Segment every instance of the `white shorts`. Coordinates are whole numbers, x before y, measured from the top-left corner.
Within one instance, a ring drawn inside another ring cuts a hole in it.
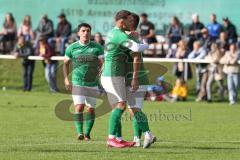
[[[131,87],[127,87],[127,98],[128,108],[135,108],[142,109],[144,98],[147,91],[147,86],[145,85],[140,85],[138,90],[135,92],[131,92]]]
[[[81,92],[79,91],[81,87],[73,86],[72,91],[72,96],[74,105],[82,104],[86,104],[85,105],[90,108],[95,108],[96,104],[96,100],[95,96],[87,96],[88,94],[92,94],[90,93],[89,92],[97,92],[93,94],[96,95],[97,95],[99,91],[98,92],[98,87],[82,87],[85,88],[92,90],[87,93],[85,95],[84,92],[79,93]]]
[[[125,81],[125,77],[112,77],[102,76],[101,79],[101,83],[105,91],[107,92],[108,100],[111,105],[115,104],[119,102],[126,102],[126,92]]]

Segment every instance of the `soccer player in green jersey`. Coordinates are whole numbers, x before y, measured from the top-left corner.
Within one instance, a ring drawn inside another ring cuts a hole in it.
[[[66,89],[72,91],[72,96],[75,107],[74,122],[78,136],[78,140],[90,140],[90,133],[94,124],[95,114],[94,109],[96,105],[96,98],[95,98],[87,93],[89,89],[96,90],[97,93],[98,85],[98,74],[102,64],[103,60],[103,55],[104,51],[103,47],[96,43],[90,41],[91,33],[91,27],[88,23],[83,23],[78,26],[78,35],[80,38],[80,40],[71,44],[72,45],[68,46],[65,52],[65,57],[63,70],[64,74],[64,81]],[[86,118],[83,117],[84,107],[87,106]],[[84,119],[86,123],[85,132],[83,132]],[[69,72],[70,68],[70,63],[72,63],[72,73]],[[70,73],[72,75],[71,82],[68,77]]]
[[[143,58],[142,53],[139,53],[139,57],[135,56],[133,59],[129,53],[128,58],[128,60],[129,66],[127,70],[126,80],[127,92],[127,99],[129,111],[133,120],[134,138],[135,146],[140,146],[140,138],[142,131],[144,134],[144,139],[143,148],[147,148],[153,143],[156,141],[156,137],[152,135],[149,128],[147,116],[142,112],[143,101],[147,90],[147,85],[149,85],[149,81],[147,76],[147,72],[144,68]],[[136,92],[132,92],[131,89],[131,82],[133,70],[132,65],[133,62],[137,61],[136,58],[139,58],[140,60],[139,73],[137,79],[138,77],[139,88]],[[139,23],[139,17],[136,13],[132,13],[132,19],[130,26],[131,26],[130,31],[128,34],[133,41],[138,42],[138,33],[136,32],[135,31]]]
[[[132,50],[132,57],[136,56],[135,52],[136,53],[142,51],[148,47],[148,45],[144,44],[137,43],[130,39],[128,35],[124,32],[130,29],[129,24],[132,19],[131,12],[125,10],[121,10],[116,14],[115,18],[116,26],[108,33],[106,41],[106,49],[104,61],[104,65],[102,74],[101,79],[101,83],[103,87],[107,93],[109,101],[113,108],[110,116],[109,123],[109,133],[107,142],[107,146],[119,148],[127,147],[131,147],[135,144],[131,142],[127,142],[122,139],[116,139],[116,134],[120,127],[121,117],[123,113],[126,108],[126,97],[127,99],[126,93],[125,76],[127,65],[127,58],[128,50]],[[138,84],[137,73],[138,65],[137,63],[133,65],[134,73],[132,74],[131,89],[134,93],[138,88]]]
[[[143,148],[147,148],[153,143],[156,141],[156,137],[152,135],[149,128],[147,116],[143,113],[141,109],[142,109],[144,97],[146,93],[147,87],[149,83],[147,75],[147,71],[144,68],[142,53],[138,53],[137,55],[133,56],[131,55],[132,51],[128,49],[129,53],[127,55],[128,66],[126,70],[126,80],[125,78],[127,89],[126,87],[127,97],[127,101],[130,114],[133,119],[134,137],[135,146],[140,146],[140,138],[142,131],[144,134],[144,139]],[[131,13],[132,17],[132,19],[130,22],[130,32],[128,31],[125,32],[129,35],[129,38],[139,43],[138,37],[138,33],[136,32],[135,31],[138,25],[139,21],[139,17],[136,13]],[[139,64],[138,75],[137,77],[139,85],[139,89],[135,92],[132,91],[131,86],[132,79],[134,71],[134,65],[132,65],[136,63]],[[121,130],[121,123],[120,121],[116,134],[117,139],[121,139],[122,135]]]

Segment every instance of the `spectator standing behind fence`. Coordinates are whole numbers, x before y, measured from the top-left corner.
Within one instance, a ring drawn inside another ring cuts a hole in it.
[[[208,30],[207,29],[203,29],[203,31],[202,36],[203,36],[200,41],[201,41],[201,44],[207,52],[210,51],[212,42],[210,37],[208,33]]]
[[[28,56],[34,55],[34,51],[32,47],[32,44],[28,41],[26,41],[24,36],[22,35],[21,34],[18,38],[18,43],[16,45],[14,52],[16,56],[16,57],[20,57],[23,58],[22,64],[23,66],[23,91],[31,91],[32,87],[33,75],[34,70],[35,62],[34,60],[28,60]]]
[[[142,13],[141,16],[141,22],[139,26],[140,30],[140,35],[142,40],[144,40],[149,44],[156,43],[157,41],[156,37],[155,36],[154,30],[155,30],[154,24],[149,21],[148,20],[148,15],[146,13]]]
[[[71,36],[71,32],[72,28],[71,25],[67,19],[66,18],[65,14],[61,13],[58,17],[59,22],[58,23],[56,33],[56,37],[51,38],[49,39],[49,43],[53,46],[54,41],[56,45],[54,46],[59,46],[60,48],[60,55],[63,56],[64,56],[65,50],[65,46],[68,41],[70,34]]]
[[[204,99],[206,95],[206,91],[207,75],[207,64],[199,63],[201,64],[196,64],[196,90],[198,94],[198,99],[197,97],[196,101],[200,101]],[[201,45],[200,41],[195,41],[193,45],[193,51],[189,54],[188,58],[191,59],[204,59],[207,54],[206,49],[205,51],[204,47],[201,47]]]
[[[57,61],[51,60],[50,59],[51,57],[55,55],[55,53],[53,49],[51,47],[47,42],[47,39],[43,36],[42,35],[39,39],[39,45],[37,46],[36,53],[38,56],[42,56],[44,59],[43,64],[44,62],[45,72],[45,77],[49,85],[51,93],[52,92],[58,92],[58,89],[56,83],[56,75],[57,65]]]
[[[178,43],[182,38],[184,34],[183,27],[181,23],[178,18],[179,17],[174,16],[172,19],[171,25],[170,26],[167,32],[167,36],[169,39],[169,46],[171,46],[171,44],[176,43]]]
[[[211,22],[207,27],[211,41],[214,42],[218,39],[220,34],[223,30],[223,26],[217,22],[217,19],[216,14],[211,14],[210,18]]]
[[[227,83],[228,87],[229,99],[230,105],[232,105],[236,104],[237,100],[239,85],[240,87],[239,81],[239,77],[240,71],[239,67],[238,60],[240,60],[240,58],[239,49],[238,51],[235,43],[230,45],[230,50],[226,52],[224,56],[220,59],[220,63],[223,64],[224,64],[223,71],[223,72],[227,74]]]
[[[94,36],[94,41],[102,46],[104,46],[105,42],[103,39],[102,34],[99,32],[97,32]]]
[[[187,57],[189,53],[189,49],[188,51],[186,41],[182,40],[181,39],[178,43],[178,47],[176,53],[170,57],[180,59],[188,58]],[[184,80],[184,63],[182,62],[176,62],[173,67],[173,72],[175,76],[179,79]],[[192,74],[191,69],[189,64],[187,65],[188,69],[187,67],[188,77],[186,78],[190,79],[192,78]]]
[[[203,24],[203,22],[202,24],[199,20],[199,18],[198,13],[197,15],[196,13],[192,15],[192,23],[189,28],[189,41],[188,46],[190,50],[193,50],[193,45],[194,41],[199,40],[202,38],[202,34],[204,30],[203,29],[205,28]]]
[[[208,52],[207,56],[204,58],[207,60],[212,61],[212,63],[208,64],[208,72],[207,89],[207,100],[208,102],[212,102],[212,85],[214,81],[216,81],[219,89],[218,88],[219,101],[223,101],[224,99],[224,93],[223,76],[223,70],[222,65],[219,64],[219,62],[223,54],[218,48],[217,44],[216,43],[212,43],[210,52]]]
[[[16,38],[17,33],[17,29],[14,17],[13,17],[12,13],[7,13],[5,17],[5,19],[3,25],[2,31],[0,33],[0,40],[2,47],[2,51],[5,55],[6,52],[9,52],[13,50],[14,49],[14,45]]]
[[[37,28],[35,32],[36,32],[36,38],[35,42],[34,47],[37,47],[38,45],[39,39],[42,35],[43,36],[45,37],[47,41],[54,36],[54,31],[52,19],[51,21],[46,14],[42,16]]]
[[[229,45],[226,34],[225,32],[221,32],[220,34],[220,38],[216,41],[219,48],[222,53],[224,53],[229,50]]]
[[[234,43],[236,43],[238,39],[238,37],[235,25],[233,25],[231,21],[226,17],[224,19],[223,17],[223,22],[224,30],[226,33],[227,39],[229,44]]]
[[[26,42],[27,41],[33,41],[34,39],[34,34],[32,30],[32,24],[30,15],[26,15],[23,20],[23,21],[20,26],[18,30],[18,37],[23,36]]]

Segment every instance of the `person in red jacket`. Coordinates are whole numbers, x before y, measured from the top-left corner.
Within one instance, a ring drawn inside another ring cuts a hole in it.
[[[36,49],[36,53],[38,56],[42,56],[44,59],[43,63],[45,67],[45,77],[49,85],[51,93],[52,92],[58,92],[58,89],[56,83],[56,77],[57,61],[51,60],[50,58],[55,55],[55,53],[53,49],[51,47],[47,42],[47,41],[46,37],[42,36],[39,39],[39,44]]]

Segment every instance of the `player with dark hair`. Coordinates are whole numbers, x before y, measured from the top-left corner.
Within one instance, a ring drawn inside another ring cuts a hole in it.
[[[64,81],[66,89],[72,91],[72,96],[75,107],[74,121],[78,136],[78,140],[90,140],[90,133],[94,124],[95,114],[96,98],[90,97],[85,94],[82,90],[86,89],[90,89],[97,90],[98,88],[98,76],[99,70],[103,61],[103,55],[104,51],[102,46],[94,42],[90,42],[91,32],[91,26],[86,23],[81,23],[78,27],[78,35],[80,38],[80,40],[71,44],[65,51],[65,57],[63,70],[64,72]],[[86,120],[85,118],[86,126],[84,134],[83,132],[83,121],[84,123],[83,113],[85,106],[87,107]],[[72,70],[72,78],[71,83],[68,77],[70,73],[69,70],[71,62],[73,67]]]
[[[107,144],[111,147],[121,148],[126,147],[131,147],[135,144],[131,142],[127,142],[122,139],[117,139],[116,135],[118,131],[121,132],[121,117],[123,113],[126,108],[126,103],[127,99],[126,92],[125,77],[127,66],[127,54],[129,53],[128,49],[132,51],[131,53],[132,57],[137,56],[136,52],[142,51],[148,47],[148,45],[144,44],[137,43],[130,39],[128,35],[124,32],[130,30],[130,23],[132,20],[131,12],[125,10],[121,10],[116,14],[115,18],[116,26],[108,33],[106,41],[106,49],[104,63],[103,71],[102,75],[101,80],[102,85],[108,95],[108,99],[113,108],[110,116],[109,123],[109,134]],[[133,67],[134,68],[134,72],[131,83],[131,89],[134,93],[138,88],[138,81],[137,77],[138,71],[138,63],[135,63]]]
[[[140,51],[134,58],[131,54],[131,50],[129,50],[128,59],[128,66],[126,72],[126,80],[125,78],[127,89],[126,87],[127,95],[127,100],[129,111],[133,120],[134,138],[135,146],[139,147],[140,145],[141,147],[140,141],[141,133],[144,133],[144,139],[143,148],[147,148],[153,143],[156,141],[156,137],[152,135],[149,128],[147,116],[142,112],[143,101],[147,90],[147,85],[149,85],[149,81],[147,75],[147,73],[144,67],[142,54]],[[126,31],[126,32],[129,36],[129,38],[138,43],[139,43],[139,39],[138,41],[139,36],[137,32],[135,31],[139,23],[139,17],[136,13],[131,13],[132,19],[130,23],[130,32]],[[138,62],[139,66],[139,72],[137,77],[139,85],[139,89],[135,92],[132,92],[131,88],[132,74],[134,73],[133,69],[133,65],[131,65]]]

